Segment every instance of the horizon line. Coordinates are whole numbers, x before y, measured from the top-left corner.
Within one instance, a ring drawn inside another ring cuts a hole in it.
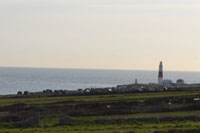
[[[31,68],[35,69],[33,68],[38,69],[77,69],[82,70],[80,69],[85,70],[109,70],[118,71],[116,70],[123,71],[157,71],[159,70],[151,69],[153,70],[147,69],[148,70],[142,69],[124,69],[112,68],[114,69],[110,68],[83,68],[73,67],[75,68],[67,67],[47,67],[37,66],[39,67],[35,66],[31,67],[32,66],[0,66],[0,68]],[[164,70],[165,71],[169,71],[184,72],[200,72],[200,71],[195,71],[185,70],[187,71],[183,70],[166,70],[168,69]]]

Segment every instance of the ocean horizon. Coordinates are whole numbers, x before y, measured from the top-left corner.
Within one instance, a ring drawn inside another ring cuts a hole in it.
[[[74,90],[82,88],[83,89],[87,88],[108,87],[113,87],[117,85],[134,83],[135,79],[137,79],[139,83],[157,83],[158,71],[154,70],[128,70],[106,69],[91,69],[69,68],[44,68],[22,67],[0,67],[0,95],[11,94],[15,94],[19,91],[26,91],[35,92],[42,91],[46,89],[58,90],[62,89],[63,90]],[[174,83],[178,78],[184,79],[185,83],[191,84],[192,83],[200,83],[200,72],[188,71],[164,71],[164,79],[171,79]]]

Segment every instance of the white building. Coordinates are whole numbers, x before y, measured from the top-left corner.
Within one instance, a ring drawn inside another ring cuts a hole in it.
[[[179,85],[183,85],[184,84],[184,80],[182,79],[177,79],[176,84]]]
[[[164,79],[164,81],[163,79],[161,84],[164,86],[170,87],[173,83],[172,80],[168,79]]]

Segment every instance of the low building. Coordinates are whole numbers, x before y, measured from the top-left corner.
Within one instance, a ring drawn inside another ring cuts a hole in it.
[[[176,82],[177,85],[183,85],[184,84],[184,80],[182,79],[178,79]]]
[[[164,86],[170,87],[171,86],[175,83],[171,82],[173,81],[169,79],[165,79],[161,81],[163,82],[161,84]]]

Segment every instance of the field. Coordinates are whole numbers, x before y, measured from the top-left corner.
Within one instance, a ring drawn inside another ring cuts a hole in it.
[[[182,92],[163,92],[145,93],[125,94],[120,94],[106,95],[102,95],[82,96],[57,96],[53,97],[35,96],[31,97],[11,96],[4,96],[0,97],[0,106],[6,106],[16,104],[23,104],[41,106],[48,106],[48,104],[52,105],[53,104],[60,105],[59,103],[63,102],[64,105],[80,104],[87,103],[94,103],[99,102],[97,103],[112,102],[118,102],[125,101],[125,102],[129,101],[144,100],[148,99],[157,98],[183,97],[193,97],[199,95],[200,95],[200,91],[195,91],[189,92],[186,91]]]
[[[105,133],[135,133],[154,133],[152,132],[169,133],[200,132],[200,100],[199,102],[200,91],[196,90],[197,91],[188,91],[166,92],[143,93],[123,94],[102,95],[82,96],[45,96],[41,95],[27,96],[19,96],[13,95],[0,97],[0,132],[5,133],[41,132],[48,133],[62,132],[79,133]],[[27,122],[27,119],[32,117],[39,113],[40,122],[38,126],[32,126],[28,125],[22,126],[22,123]],[[61,114],[67,116],[65,122],[61,124]],[[18,124],[19,121],[21,125]]]
[[[44,128],[45,127],[26,128],[5,128],[5,127],[0,130],[0,132],[5,133],[17,133],[26,132],[33,133],[37,132],[46,133],[58,133],[56,132],[65,133],[67,132],[72,133],[113,133],[130,132],[130,133],[134,131],[140,133],[150,133],[154,131],[165,131],[175,129],[184,131],[185,130],[192,130],[199,129],[199,126],[200,122],[197,122],[185,121],[183,122],[171,122],[155,123],[157,122],[151,123],[140,123],[140,122],[112,124],[80,124],[64,126],[55,126]]]

